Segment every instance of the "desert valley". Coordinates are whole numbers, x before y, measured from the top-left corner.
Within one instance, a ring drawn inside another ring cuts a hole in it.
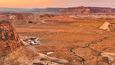
[[[1,8],[0,11],[0,39],[0,65],[115,65],[115,8],[97,7],[87,7],[81,6],[81,7],[61,8],[57,8],[37,9],[38,8],[32,9],[19,9]]]

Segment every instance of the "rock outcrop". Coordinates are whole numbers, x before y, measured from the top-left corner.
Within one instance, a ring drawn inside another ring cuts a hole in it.
[[[10,22],[8,21],[0,21],[0,65],[6,55],[13,51],[19,47],[23,45],[20,40],[19,37],[14,30],[14,29]]]

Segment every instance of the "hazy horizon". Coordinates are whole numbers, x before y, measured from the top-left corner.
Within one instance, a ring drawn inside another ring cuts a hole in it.
[[[15,8],[13,9],[17,8],[22,9],[20,8],[25,9],[31,9],[36,8],[41,9],[54,8],[66,8],[79,7],[103,7],[105,6],[71,6],[69,7],[0,7],[1,8]],[[105,7],[106,8],[115,8],[115,7]]]
[[[0,7],[11,8],[58,8],[73,7],[83,6],[94,7],[106,7],[115,8],[115,3],[114,5],[115,1],[115,0],[98,0],[100,1],[96,0],[57,0],[59,1],[55,0],[31,0],[33,1],[29,0],[31,1],[25,0],[19,0],[21,1],[13,0],[1,0],[0,3]]]

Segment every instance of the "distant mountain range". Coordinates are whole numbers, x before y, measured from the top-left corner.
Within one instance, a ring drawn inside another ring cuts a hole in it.
[[[47,8],[41,9],[43,8],[39,9],[41,8],[0,8],[0,12],[3,13],[39,13],[43,14],[41,13],[45,14],[43,13],[50,14],[55,14],[61,12],[60,9],[64,9],[62,8]]]
[[[115,8],[101,7],[88,7],[80,6],[82,7],[78,7],[68,8],[64,9],[62,12],[66,14],[115,14]]]
[[[88,7],[80,6],[82,7],[77,7],[63,8],[46,8],[42,9],[38,8],[0,8],[0,12],[3,13],[34,13],[47,14],[114,14],[115,12],[115,8],[103,7]]]

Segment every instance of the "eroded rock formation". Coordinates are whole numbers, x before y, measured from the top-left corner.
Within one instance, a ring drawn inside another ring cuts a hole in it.
[[[21,41],[19,40],[19,36],[16,34],[16,32],[14,31],[14,29],[9,21],[0,21],[0,61],[2,61],[5,56],[17,48],[20,47],[22,44]],[[2,59],[2,60],[1,60]]]

